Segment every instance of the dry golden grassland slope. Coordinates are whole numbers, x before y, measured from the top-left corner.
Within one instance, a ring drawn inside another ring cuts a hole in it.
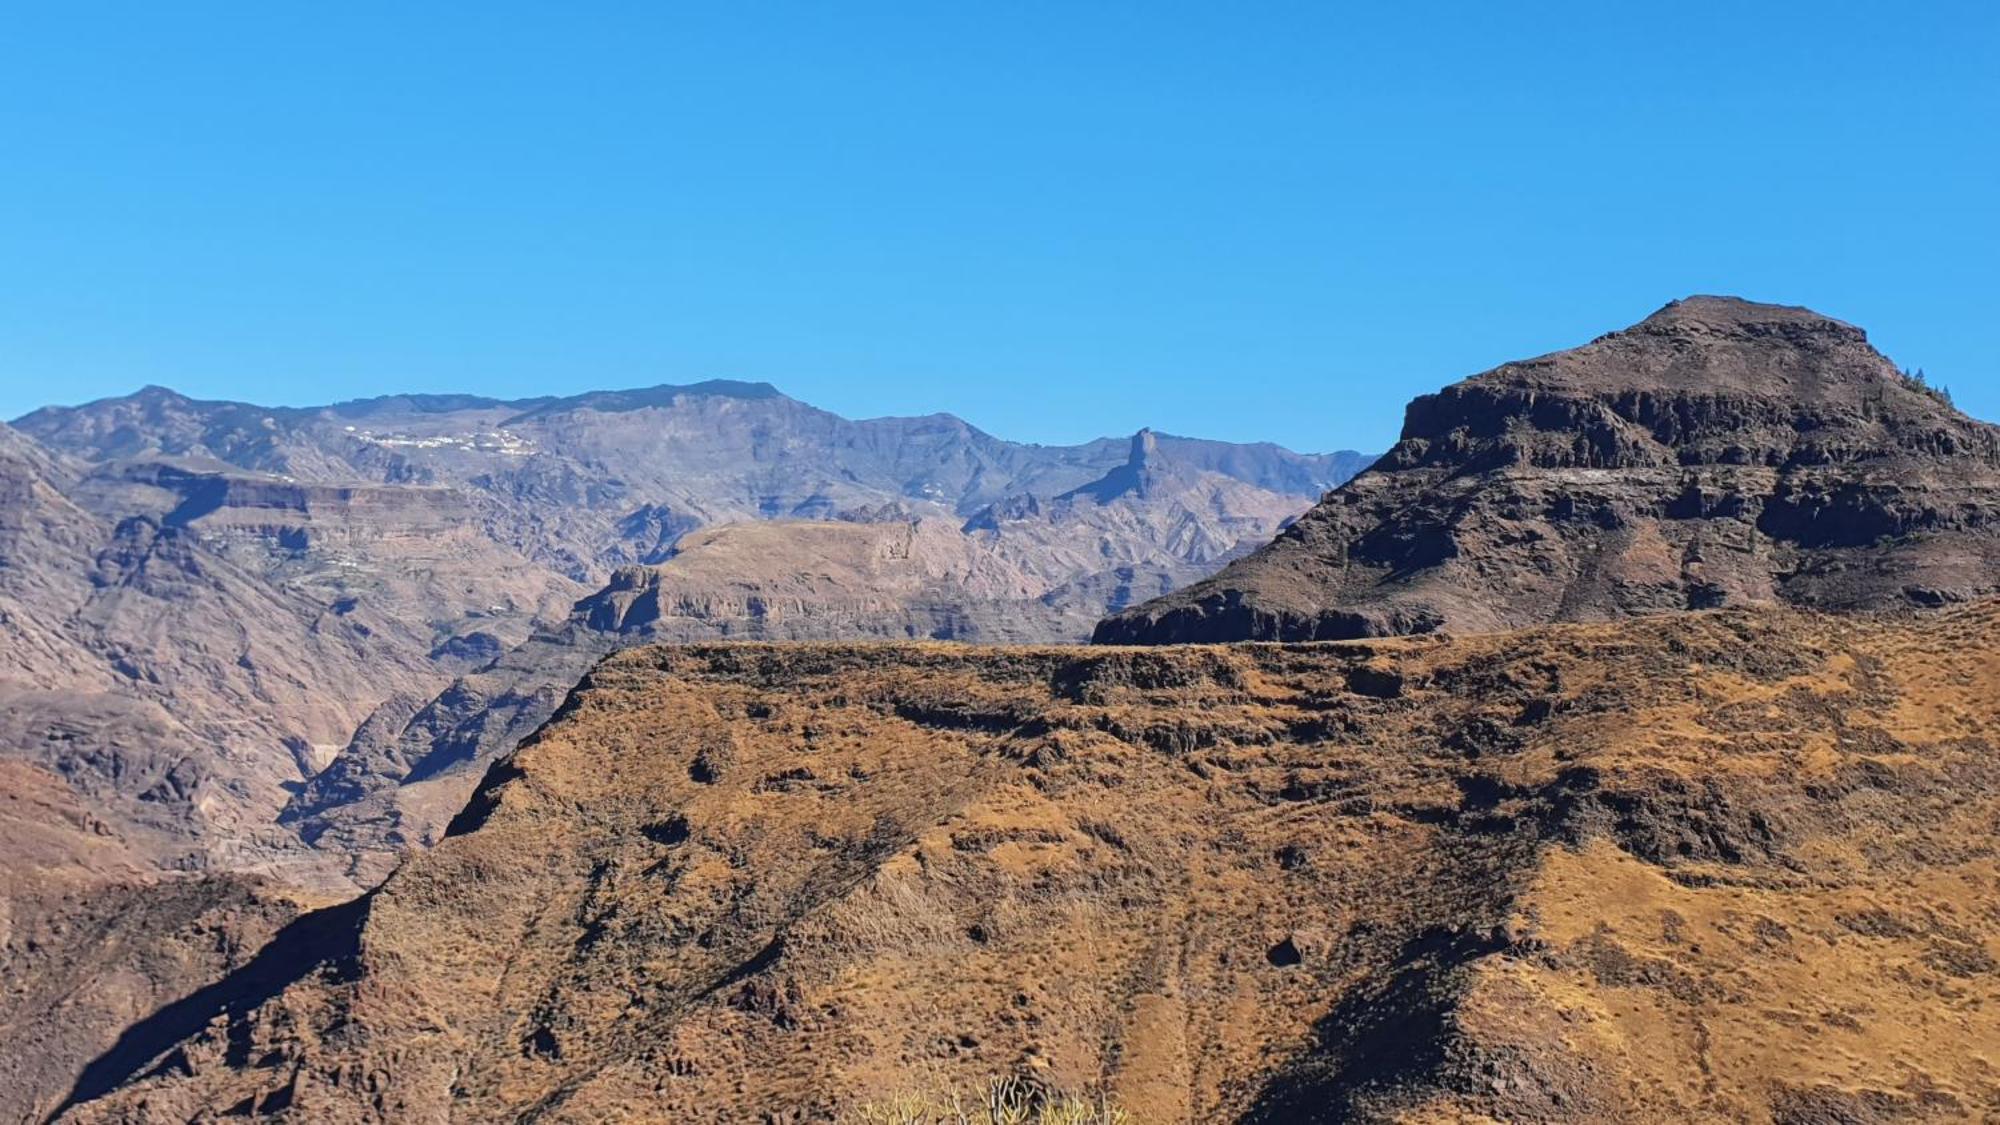
[[[2000,898],[1993,832],[2000,809],[2000,607],[1984,602],[1911,624],[1756,609],[1355,644],[1069,650],[904,645],[724,645],[631,649],[600,664],[543,733],[494,768],[438,848],[412,857],[360,904],[310,917],[208,996],[135,1026],[78,1090],[72,1121],[182,1121],[234,1109],[300,1121],[830,1122],[907,1091],[978,1090],[1005,1074],[1114,1104],[1143,1123],[1502,1120],[1842,1122],[2000,1114]]]

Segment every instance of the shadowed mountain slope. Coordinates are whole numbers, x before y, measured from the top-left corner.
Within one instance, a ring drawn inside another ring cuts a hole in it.
[[[362,636],[332,623],[315,629],[318,611],[276,595],[259,580],[169,528],[142,518],[113,525],[70,500],[86,471],[0,425],[0,1041],[0,1120],[42,1120],[84,1063],[113,1045],[123,1028],[242,965],[300,907],[258,880],[212,869],[280,869],[301,883],[338,878],[272,820],[285,783],[305,776],[287,740],[303,745],[317,718],[371,705],[368,683],[400,672]],[[292,691],[307,671],[345,696],[315,701]]]
[[[1864,610],[1934,607],[2000,590],[2000,430],[1955,411],[1941,394],[1901,374],[1851,326],[1804,309],[1696,296],[1577,349],[1505,365],[1411,402],[1399,444],[1262,549],[1206,580],[1106,619],[1094,636],[1105,643],[1345,638],[1433,631],[1494,631],[1537,623],[1765,602]]]

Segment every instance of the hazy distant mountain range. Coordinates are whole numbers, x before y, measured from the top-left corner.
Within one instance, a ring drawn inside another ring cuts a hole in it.
[[[80,407],[42,409],[17,420],[14,426],[51,449],[97,463],[166,457],[203,459],[308,484],[419,484],[457,487],[469,497],[489,537],[578,582],[596,584],[616,565],[661,559],[685,529],[747,519],[879,519],[926,515],[971,519],[989,504],[1055,496],[1093,483],[1128,460],[1128,440],[1108,438],[1072,447],[1005,442],[949,415],[852,421],[791,399],[765,383],[715,382],[509,401],[454,395],[389,396],[316,408],[266,408],[240,403],[195,401],[158,387]],[[1370,459],[1355,453],[1304,455],[1270,445],[1245,445],[1160,436],[1161,457],[1189,471],[1208,472],[1278,495],[1315,497],[1358,471]]]
[[[298,839],[274,824],[281,807],[324,821],[322,804],[481,756],[411,748],[407,763],[367,751],[414,715],[434,724],[441,708],[487,715],[492,694],[533,701],[506,731],[538,723],[592,658],[633,639],[735,636],[1081,640],[1104,611],[1176,588],[1257,545],[1368,459],[1148,434],[1057,448],[1002,441],[950,416],[850,421],[756,384],[715,382],[509,401],[469,396],[394,396],[306,409],[197,401],[154,386],[127,397],[35,411],[0,432],[8,506],[0,594],[6,751],[54,771],[163,838],[155,852],[179,865],[207,865],[213,848],[290,863]]]

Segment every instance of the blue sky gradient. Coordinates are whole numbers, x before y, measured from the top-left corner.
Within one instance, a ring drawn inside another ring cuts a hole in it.
[[[1139,427],[1316,449],[1385,447],[1410,396],[1505,360],[1580,343],[1694,291],[1804,304],[1865,326],[1891,358],[1924,369],[1978,416],[2000,416],[2000,4],[1970,3],[1306,4],[12,4],[0,42],[0,417],[162,383],[199,396],[297,404],[413,389],[518,396],[718,377],[760,380],[850,417],[949,410],[1007,438],[1068,442]]]

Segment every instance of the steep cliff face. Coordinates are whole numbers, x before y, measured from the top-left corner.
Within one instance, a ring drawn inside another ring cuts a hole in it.
[[[418,662],[432,658],[443,676],[465,670],[485,645],[496,651],[525,639],[537,624],[560,621],[583,589],[487,534],[496,507],[473,490],[413,484],[318,483],[233,467],[214,460],[156,456],[92,464],[71,493],[77,502],[111,520],[142,518],[186,537],[281,590],[316,602],[337,615],[363,614],[390,628],[382,639],[404,649]],[[405,680],[398,687],[425,687]]]
[[[999,1072],[1107,1094],[1147,1123],[1355,1120],[1840,1120],[2000,1113],[1987,1059],[2000,1043],[2000,880],[1990,823],[2000,812],[1999,605],[1988,602],[1906,625],[1761,609],[1554,627],[1501,636],[1149,650],[790,645],[659,646],[623,651],[596,668],[541,735],[492,768],[439,847],[411,858],[358,907],[311,916],[205,997],[137,1024],[77,1089],[69,1121],[180,1120],[233,1108],[295,1120],[828,1120],[901,1090],[975,1086]]]
[[[798,522],[737,524],[690,533],[673,556],[657,566],[622,569],[605,588],[578,606],[592,629],[672,640],[721,639],[819,639],[868,637],[1011,640],[1050,638],[1080,632],[1079,623],[1036,600],[1047,588],[1027,571],[979,545],[946,520],[922,519],[876,523]]]
[[[1205,581],[1105,620],[1095,637],[1106,643],[1342,638],[1431,631],[1492,631],[1536,623],[1764,602],[1869,610],[1937,606],[2000,590],[2000,430],[1957,413],[1939,394],[1905,378],[1851,326],[1802,309],[1699,296],[1674,303],[1641,323],[1577,349],[1501,367],[1412,402],[1399,443],[1369,470],[1335,491],[1267,547]]]

